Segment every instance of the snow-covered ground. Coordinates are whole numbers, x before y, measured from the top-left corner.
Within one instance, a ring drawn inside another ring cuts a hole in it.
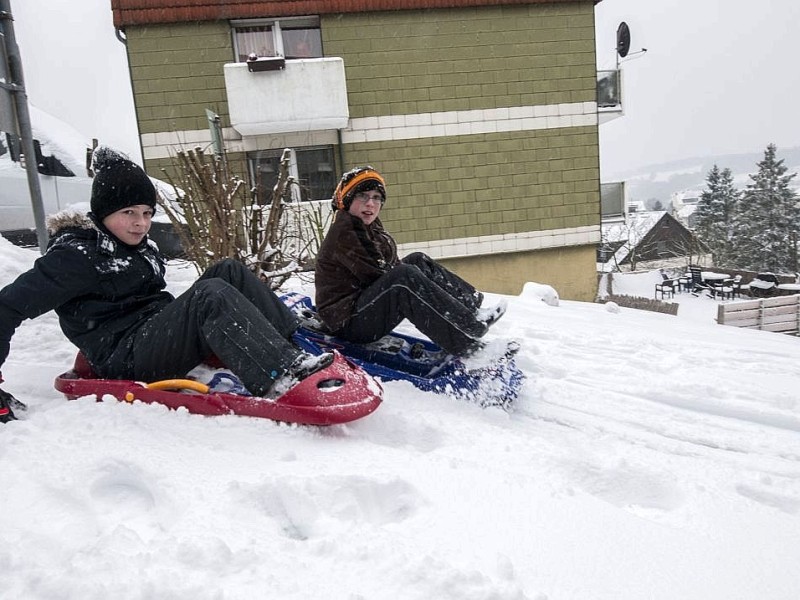
[[[201,417],[150,405],[63,399],[52,387],[53,377],[70,366],[76,350],[63,338],[53,313],[22,325],[13,339],[11,357],[2,367],[7,389],[31,405],[26,418],[0,428],[0,596],[3,600],[64,599],[220,599],[619,600],[795,600],[800,592],[800,339],[716,325],[716,301],[679,294],[680,311],[674,316],[596,304],[561,301],[556,307],[541,301],[535,285],[510,298],[508,314],[488,334],[493,340],[514,336],[523,343],[517,361],[529,379],[510,413],[419,391],[404,382],[386,383],[383,405],[372,415],[344,427],[300,427],[241,417]],[[28,268],[37,254],[0,241],[0,286]],[[650,297],[657,273],[618,278],[619,291]],[[184,290],[195,276],[194,269],[174,263],[168,273],[173,292]]]

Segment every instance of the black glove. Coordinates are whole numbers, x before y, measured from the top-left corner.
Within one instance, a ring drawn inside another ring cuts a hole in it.
[[[12,409],[19,410],[27,410],[27,406],[18,400],[12,395],[0,389],[0,423],[6,423],[12,420],[17,420]]]

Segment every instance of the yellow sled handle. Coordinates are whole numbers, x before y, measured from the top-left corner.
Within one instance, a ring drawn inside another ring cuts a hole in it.
[[[146,384],[146,388],[157,390],[182,389],[192,390],[201,393],[208,393],[210,389],[208,385],[193,380],[183,379],[168,379]]]
[[[193,380],[183,379],[169,379],[145,384],[146,388],[155,390],[186,389],[205,394],[210,391],[209,386]],[[125,395],[124,400],[132,403],[135,399],[135,394],[129,390]]]

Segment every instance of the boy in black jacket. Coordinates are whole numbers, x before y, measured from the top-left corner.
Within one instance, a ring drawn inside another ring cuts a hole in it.
[[[300,350],[290,340],[298,324],[290,310],[241,263],[228,259],[211,266],[190,289],[175,300],[165,289],[165,261],[147,235],[156,206],[156,189],[142,168],[107,147],[97,149],[93,158],[95,176],[92,187],[91,211],[87,216],[59,214],[48,222],[52,235],[46,254],[35,261],[33,268],[0,291],[0,367],[7,357],[13,332],[24,319],[31,319],[55,309],[63,332],[80,349],[99,376],[149,381],[183,376],[212,354],[237,375],[248,390],[256,396],[274,396],[286,390],[292,383],[331,364],[333,355],[312,356]],[[0,389],[0,422],[13,418],[13,397]]]

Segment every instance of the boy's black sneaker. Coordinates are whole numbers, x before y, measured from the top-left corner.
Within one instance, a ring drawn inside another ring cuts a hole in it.
[[[319,355],[315,355],[302,352],[287,370],[288,374],[298,381],[302,380],[314,373],[326,368],[332,364],[334,360],[334,354],[331,352],[326,352]]]
[[[497,322],[505,313],[507,309],[507,301],[504,299],[497,303],[494,307],[484,308],[477,309],[477,320],[485,324],[487,329]]]
[[[319,355],[315,355],[302,351],[299,355],[281,376],[276,379],[268,392],[267,396],[271,398],[275,398],[285,393],[299,382],[313,374],[330,366],[334,360],[334,354],[331,352],[326,352]]]

